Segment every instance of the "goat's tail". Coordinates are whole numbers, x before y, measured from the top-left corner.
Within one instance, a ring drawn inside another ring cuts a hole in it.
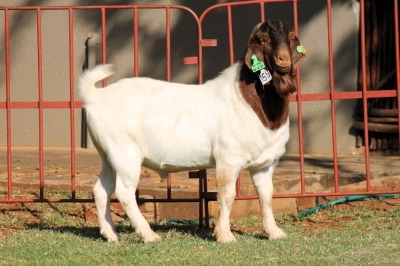
[[[80,95],[85,105],[86,104],[92,102],[90,101],[95,101],[96,96],[96,90],[95,83],[110,76],[114,73],[113,68],[111,64],[106,64],[104,65],[99,65],[92,69],[84,72],[80,79],[79,87]]]

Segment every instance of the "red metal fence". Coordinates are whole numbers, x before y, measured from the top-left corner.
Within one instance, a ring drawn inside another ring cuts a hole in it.
[[[0,102],[0,110],[5,111],[6,135],[7,181],[6,196],[0,198],[0,202],[92,202],[93,198],[77,198],[76,193],[76,142],[75,129],[76,123],[75,110],[82,109],[82,103],[75,99],[75,82],[77,75],[74,41],[75,31],[74,20],[76,12],[95,10],[101,13],[101,63],[107,63],[107,40],[106,35],[108,12],[112,10],[130,10],[133,14],[132,24],[133,32],[133,76],[139,76],[139,46],[138,39],[139,33],[138,20],[141,10],[148,9],[164,10],[165,18],[165,51],[166,55],[165,80],[171,80],[171,11],[179,10],[191,16],[197,28],[197,55],[184,58],[184,64],[198,64],[198,82],[203,83],[203,51],[206,47],[218,45],[217,40],[204,38],[202,30],[203,24],[209,15],[216,11],[221,12],[226,12],[229,49],[229,60],[231,64],[235,62],[234,47],[233,22],[234,18],[232,10],[238,7],[251,6],[258,10],[255,15],[261,22],[266,19],[267,5],[271,3],[285,3],[291,6],[292,19],[295,32],[299,31],[298,0],[265,0],[228,3],[212,6],[198,16],[190,9],[180,6],[155,5],[107,6],[37,7],[0,7],[4,22],[4,61],[1,68],[5,73],[5,100]],[[365,54],[365,30],[364,0],[360,0],[360,9],[361,21],[360,26],[361,38],[360,43],[363,86],[361,91],[350,91],[340,92],[335,90],[334,64],[332,30],[332,0],[326,0],[326,21],[329,63],[329,91],[321,93],[303,93],[299,77],[297,82],[298,92],[291,97],[291,101],[297,105],[299,160],[299,172],[301,187],[300,193],[290,194],[276,194],[274,198],[292,198],[326,196],[344,196],[358,194],[400,193],[400,188],[389,190],[375,190],[371,189],[370,152],[365,148],[365,174],[366,186],[363,191],[353,192],[342,192],[339,187],[339,180],[336,119],[337,119],[336,101],[354,99],[362,101],[364,120],[364,128],[368,128],[368,99],[374,98],[397,97],[397,103],[398,117],[400,117],[400,68],[398,0],[393,0],[394,16],[396,71],[397,87],[389,90],[369,91],[366,85],[366,66],[367,62]],[[332,132],[332,152],[334,183],[334,190],[330,192],[307,192],[306,188],[302,104],[311,101],[328,101],[330,104]],[[11,112],[16,109],[33,109],[38,111],[39,135],[38,148],[39,156],[39,196],[35,198],[15,198],[13,190],[13,179],[12,124],[19,122],[12,120]],[[42,18],[43,12],[54,12],[60,11],[68,13],[68,48],[69,76],[69,101],[46,101],[43,97],[43,81]],[[11,38],[13,31],[10,27],[10,16],[11,12],[35,12],[37,59],[38,101],[13,101],[11,97],[12,85],[10,81],[11,70]],[[70,195],[69,199],[47,198],[44,193],[45,184],[44,179],[44,121],[43,116],[45,109],[63,109],[69,110],[69,121],[63,121],[69,123],[70,133]],[[199,199],[184,198],[177,199],[171,198],[171,178],[167,182],[167,197],[163,199],[138,199],[143,201],[162,202],[199,202],[199,220],[203,219],[203,207],[208,218],[208,202],[215,199],[215,193],[210,193],[207,188],[207,179],[204,170],[190,175],[199,177]],[[238,194],[237,199],[256,199],[256,196],[240,194],[240,178],[237,187]],[[368,147],[369,131],[364,130],[365,147]],[[298,73],[300,78],[300,69]]]

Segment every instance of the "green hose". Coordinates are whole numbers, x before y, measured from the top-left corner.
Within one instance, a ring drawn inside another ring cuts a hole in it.
[[[309,209],[299,212],[298,216],[301,218],[314,213],[322,209],[328,208],[329,206],[355,201],[360,201],[365,199],[374,198],[392,198],[396,196],[396,194],[378,194],[374,195],[359,195],[351,196],[334,200],[325,203]]]
[[[182,219],[166,218],[160,218],[159,222],[173,223],[177,224],[190,225],[197,225],[200,223],[196,220],[188,220]]]

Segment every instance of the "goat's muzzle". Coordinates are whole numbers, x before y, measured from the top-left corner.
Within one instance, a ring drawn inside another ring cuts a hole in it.
[[[297,49],[294,51],[290,51],[288,47],[279,48],[273,57],[274,67],[276,72],[282,75],[288,74],[292,74],[292,73],[296,67],[297,68],[305,58],[306,56],[306,51],[304,47],[300,45],[299,45]]]
[[[285,68],[291,66],[291,57],[290,52],[288,47],[284,46],[277,49],[274,55],[274,60],[276,65],[281,68]]]
[[[292,58],[291,53],[289,49],[290,48],[285,45],[284,45],[277,48],[272,57],[272,61],[274,62],[274,67],[276,71],[280,74],[286,74],[290,72],[292,68]]]

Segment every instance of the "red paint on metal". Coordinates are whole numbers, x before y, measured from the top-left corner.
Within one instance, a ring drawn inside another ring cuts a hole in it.
[[[43,105],[43,81],[42,76],[43,78],[42,69],[42,42],[41,19],[41,11],[38,7],[36,10],[37,22],[36,20],[37,26],[37,39],[38,61],[37,65],[38,69],[38,101],[39,107],[38,105],[39,115],[39,171],[40,195],[40,199],[44,199],[44,153],[43,148],[44,144],[43,133],[44,128]]]
[[[368,129],[368,104],[366,94],[367,90],[366,63],[366,58],[365,35],[365,4],[364,0],[360,0],[360,15],[361,45],[361,53],[362,75],[362,91],[363,95],[362,100],[363,108],[364,124],[364,128]],[[365,156],[366,178],[366,191],[369,192],[371,191],[370,177],[369,150],[369,134],[368,130],[364,130],[364,135],[365,147],[367,147],[365,150]]]
[[[299,149],[300,165],[299,167],[301,183],[301,194],[304,194],[306,192],[305,183],[305,174],[304,151],[304,144],[303,127],[302,106],[302,102],[300,99],[302,92],[300,81],[300,70],[299,68],[295,71],[297,71],[297,97],[296,102],[297,100],[297,109],[298,123],[299,145]],[[297,1],[293,1],[293,12],[294,30],[297,37],[299,35],[298,24],[298,12]]]
[[[315,101],[334,100],[357,99],[362,99],[364,95],[366,98],[378,98],[397,97],[397,92],[394,90],[381,90],[377,91],[373,90],[371,91],[367,91],[365,94],[361,91],[336,92],[328,93],[318,93],[295,95],[291,95],[290,100],[291,102],[302,101],[302,102],[307,101]]]
[[[234,54],[233,37],[233,32],[232,17],[232,13],[231,6],[228,5],[227,8],[227,12],[228,22],[227,20],[228,27],[228,31],[229,49],[229,54],[230,64],[232,64],[235,62],[234,58]]]
[[[329,86],[330,90],[330,94],[333,95],[335,91],[334,76],[333,48],[332,31],[332,12],[331,1],[327,0],[327,14],[328,36],[328,42],[329,64],[329,71],[330,81]],[[339,192],[339,180],[337,150],[336,122],[335,100],[331,98],[331,116],[332,138],[333,155],[334,169],[334,180],[335,192]]]
[[[261,22],[265,22],[265,7],[264,2],[261,2],[260,5],[260,12]]]
[[[171,81],[171,44],[170,37],[171,33],[170,22],[170,9],[168,6],[166,9],[166,58],[166,79],[167,81]]]
[[[236,198],[240,198],[242,197],[241,192],[241,179],[239,174],[236,184]]]
[[[139,62],[138,39],[138,9],[136,8],[134,8],[134,18],[133,22],[134,32],[134,76],[137,77],[139,76]]]
[[[13,189],[12,188],[12,167],[11,134],[11,101],[10,78],[10,38],[9,15],[9,10],[5,8],[5,49],[6,71],[6,104],[5,102],[7,125],[6,124],[7,136],[7,190],[8,188],[7,195],[7,200],[12,200]]]
[[[184,64],[187,65],[194,64],[198,64],[199,62],[199,58],[196,56],[192,56],[194,57],[185,57],[183,60]]]
[[[70,108],[72,104],[73,109],[74,108],[82,108],[83,106],[82,102],[78,101],[73,102],[73,104],[69,101],[44,101],[41,103],[43,108],[47,109],[51,109],[53,108],[57,109],[62,108]],[[35,109],[39,108],[39,102],[37,101],[32,102],[30,101],[18,102],[20,101],[16,101],[12,102],[8,103],[10,104],[4,103],[0,104],[0,108],[7,108],[8,105],[11,109],[27,109],[25,108]]]
[[[203,47],[214,47],[218,46],[218,40],[216,39],[201,39],[200,41],[200,45]]]

